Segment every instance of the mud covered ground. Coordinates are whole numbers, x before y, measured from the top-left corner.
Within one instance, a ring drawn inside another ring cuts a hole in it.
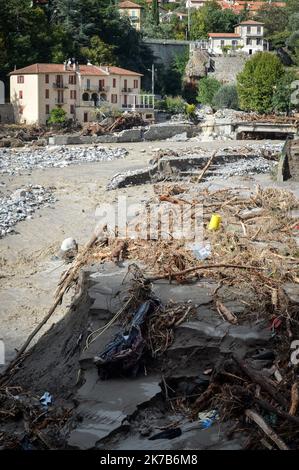
[[[35,340],[47,331],[10,380],[9,386],[22,388],[12,389],[11,396],[0,396],[9,407],[11,413],[30,407],[31,420],[29,438],[21,421],[5,424],[0,431],[5,434],[5,446],[13,448],[46,448],[125,449],[135,448],[148,449],[237,449],[254,447],[246,420],[240,426],[238,405],[234,413],[222,414],[222,419],[213,416],[213,427],[202,428],[199,413],[213,410],[219,407],[220,388],[224,382],[222,372],[239,377],[241,383],[247,380],[231,361],[225,367],[221,364],[237,352],[244,358],[254,361],[259,354],[275,348],[268,321],[256,314],[255,320],[248,322],[242,316],[252,294],[244,288],[241,292],[232,287],[222,293],[231,312],[243,321],[238,325],[233,325],[221,318],[215,309],[213,297],[220,284],[212,279],[199,280],[190,286],[173,284],[163,281],[154,282],[152,294],[165,305],[171,300],[183,306],[193,305],[192,316],[179,325],[164,355],[158,359],[147,353],[135,373],[101,380],[94,359],[122,326],[121,320],[103,334],[86,350],[86,342],[90,333],[103,327],[123,305],[131,281],[126,276],[128,264],[118,266],[114,263],[89,267],[82,278],[81,295],[68,311],[74,291],[70,291],[51,319]],[[115,202],[118,194],[126,195],[131,202],[145,201],[153,195],[153,186],[144,185],[106,192],[107,182],[116,172],[140,168],[148,162],[154,148],[188,148],[188,143],[163,142],[151,147],[143,143],[126,145],[129,152],[125,160],[44,170],[35,170],[29,175],[20,175],[0,178],[6,191],[12,191],[30,183],[53,187],[57,201],[53,208],[40,209],[35,217],[16,226],[18,233],[9,235],[0,240],[1,266],[1,323],[0,336],[5,340],[7,361],[11,360],[28,335],[44,316],[53,300],[53,293],[60,277],[66,266],[56,255],[63,239],[72,235],[81,245],[88,240],[95,226],[95,210],[99,203]],[[204,184],[212,191],[232,187],[252,187],[257,183],[264,187],[279,187],[268,174],[251,176],[220,178]],[[46,423],[39,416],[41,412],[39,398],[46,390],[53,396],[54,406]],[[196,399],[215,386],[217,391],[214,401],[209,394],[202,403]],[[154,438],[157,434],[170,428],[175,430],[171,437]],[[210,143],[200,145],[209,149],[224,147],[222,142]],[[298,193],[295,183],[290,182],[282,187]],[[249,394],[245,399],[251,404],[252,385],[248,383]],[[258,366],[269,368],[273,362],[268,356],[267,363]],[[27,402],[26,390],[30,390],[30,406]],[[230,146],[239,146],[239,142],[230,142]],[[16,400],[14,390],[18,391],[20,399]]]

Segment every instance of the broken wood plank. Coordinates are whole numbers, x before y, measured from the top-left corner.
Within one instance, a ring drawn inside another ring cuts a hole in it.
[[[289,450],[288,446],[285,443],[265,421],[258,413],[250,409],[245,410],[245,415],[250,419],[255,422],[262,431],[275,443],[280,450]]]

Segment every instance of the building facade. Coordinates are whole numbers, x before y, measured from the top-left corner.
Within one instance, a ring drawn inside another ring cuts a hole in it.
[[[209,33],[209,52],[218,55],[239,51],[249,55],[268,49],[268,43],[264,39],[264,24],[253,20],[249,20],[242,22],[235,27],[234,33]]]
[[[141,27],[142,17],[142,7],[138,4],[134,3],[130,1],[123,1],[119,3],[118,8],[121,15],[127,15],[129,19],[131,24],[136,30],[140,31]]]
[[[116,67],[104,66],[69,64],[36,64],[14,71],[10,73],[10,100],[14,108],[15,122],[31,124],[45,124],[50,115],[51,110],[56,107],[64,108],[68,117],[81,122],[89,122],[95,120],[98,107],[125,111],[132,110],[140,112],[145,119],[152,119],[154,104],[154,95],[144,95],[140,93],[142,75],[136,72]]]

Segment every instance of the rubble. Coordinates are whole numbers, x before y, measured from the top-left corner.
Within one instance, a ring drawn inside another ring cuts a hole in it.
[[[216,171],[213,167],[241,172],[245,161],[249,173],[259,161],[257,171],[264,171],[264,164],[275,165],[278,146],[258,145],[231,149],[227,147],[211,155],[199,148],[178,153],[158,150],[149,169],[126,174],[131,180],[151,177],[150,171],[168,167],[189,169],[191,173],[186,179],[175,176],[176,182],[163,181],[154,184],[153,193],[145,202],[145,210],[137,215],[135,236],[120,238],[108,228],[94,233],[59,280],[53,303],[45,317],[32,333],[0,380],[0,447],[5,448],[56,448],[105,450],[144,449],[148,450],[217,449],[298,449],[298,365],[291,358],[293,340],[299,336],[298,297],[298,252],[296,223],[293,214],[299,207],[299,202],[294,193],[275,187],[224,185],[220,187],[202,183],[203,170]],[[159,223],[155,237],[148,236],[148,208],[152,214],[190,209],[195,210],[201,207],[202,241],[187,236],[175,238],[174,218],[168,221],[167,238]],[[34,338],[73,286],[75,295],[70,311],[28,350]],[[43,417],[38,399],[45,391],[56,400],[49,404],[47,420]],[[217,230],[208,230],[212,214],[218,214],[222,221]],[[122,175],[118,175],[117,185],[126,183]],[[66,249],[75,244],[68,240],[63,245]],[[194,160],[199,164],[199,173],[194,172]],[[146,231],[145,237],[140,228],[145,221]],[[59,399],[65,405],[59,408],[56,404]]]
[[[55,203],[56,199],[53,193],[53,189],[35,185],[29,185],[31,186],[16,190],[12,195],[0,198],[0,238],[1,238],[10,233],[14,232],[14,227],[19,221],[31,219],[37,210],[42,207],[50,207]]]
[[[24,149],[20,150],[0,149],[0,174],[7,174],[11,175],[20,174],[27,172],[31,172],[36,169],[56,168],[63,168],[70,165],[94,162],[101,162],[124,158],[127,154],[127,150],[122,148],[109,149],[97,146],[83,147],[76,147],[57,146],[34,149]]]
[[[177,152],[170,150],[155,150],[153,158],[149,161],[149,166],[142,169],[134,170],[130,170],[124,173],[118,173],[111,178],[107,185],[107,191],[132,185],[138,185],[151,182],[155,183],[163,180],[172,181],[179,179],[189,181],[193,178],[198,178],[210,157],[208,152],[199,147],[191,149],[182,149],[179,156]],[[223,147],[218,150],[212,162],[204,176],[204,180],[211,181],[221,175],[225,178],[232,176],[237,176],[252,175],[262,173],[269,173],[275,170],[283,145],[281,144],[266,143],[260,144],[257,143],[240,147]]]

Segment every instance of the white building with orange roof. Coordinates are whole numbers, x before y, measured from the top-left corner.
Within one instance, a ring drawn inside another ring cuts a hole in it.
[[[136,30],[140,31],[141,27],[142,17],[142,10],[143,10],[142,6],[131,1],[127,0],[126,1],[122,1],[118,4],[118,8],[121,15],[126,15],[129,19],[131,24]]]
[[[209,51],[213,54],[222,55],[227,52],[232,51],[240,51],[246,54],[251,55],[257,52],[267,50],[268,46],[267,41],[264,40],[264,24],[253,20],[240,22],[234,29],[234,33],[209,33]]]
[[[95,120],[96,110],[99,106],[104,106],[119,110],[132,110],[140,112],[145,119],[153,119],[154,95],[140,94],[142,74],[121,68],[112,66],[79,65],[70,61],[63,64],[35,64],[10,72],[10,100],[14,108],[15,121],[20,123],[35,124],[45,124],[50,115],[51,110],[56,107],[63,108],[66,112],[68,118],[72,118],[80,122],[87,122]]]

